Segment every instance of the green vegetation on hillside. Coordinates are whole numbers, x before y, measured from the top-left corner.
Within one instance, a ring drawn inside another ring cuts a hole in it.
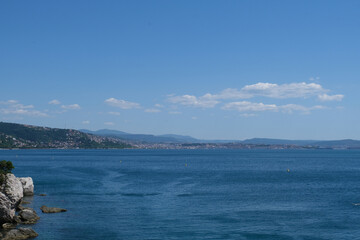
[[[13,148],[15,147],[13,139],[10,137],[8,137],[4,134],[0,133],[0,148]]]
[[[10,123],[0,122],[0,148],[76,148],[131,148],[131,145],[118,139],[106,137],[97,136],[70,129],[62,129],[42,127]]]

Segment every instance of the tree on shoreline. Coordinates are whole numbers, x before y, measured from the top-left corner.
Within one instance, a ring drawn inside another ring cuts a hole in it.
[[[5,177],[7,173],[11,173],[12,169],[14,169],[14,167],[11,161],[1,160],[0,163],[0,184],[1,184],[5,181]]]

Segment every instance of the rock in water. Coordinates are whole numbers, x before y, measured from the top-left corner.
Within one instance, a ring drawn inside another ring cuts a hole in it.
[[[10,200],[2,193],[0,191],[0,224],[6,223],[8,222],[12,222],[13,219],[15,215],[15,208],[12,208],[12,204]]]
[[[65,209],[53,207],[48,207],[44,205],[39,209],[41,209],[43,213],[53,213],[66,212],[67,210]]]
[[[22,221],[22,223],[28,224],[32,224],[36,222],[40,218],[34,210],[30,208],[24,208],[24,209],[20,211],[18,215]]]
[[[2,183],[0,187],[0,227],[5,223],[17,223],[21,222],[28,223],[32,223],[36,222],[39,218],[34,210],[25,208],[20,205],[21,202],[24,195],[32,195],[34,188],[32,178],[16,178],[13,174],[9,173],[10,174],[2,175]],[[15,216],[15,210],[17,209],[22,211],[21,216]]]
[[[15,215],[13,219],[13,222],[19,224],[22,222],[19,216]]]
[[[12,229],[16,228],[16,224],[8,223],[4,223],[3,225],[2,223],[2,228],[5,229]]]
[[[13,174],[9,173],[10,174],[6,174],[6,178],[5,182],[4,191],[3,191],[5,195],[9,198],[12,204],[12,206],[16,206],[15,207],[19,204],[23,197],[23,188],[22,184],[19,179],[14,176]]]
[[[23,190],[24,197],[25,196],[30,196],[34,195],[34,186],[33,181],[31,177],[24,177],[22,178],[18,178],[22,184]]]
[[[25,209],[25,206],[24,208],[21,204],[17,206],[16,211],[20,211],[24,209]]]
[[[5,238],[4,236],[3,240],[20,240],[37,237],[38,235],[33,229],[29,228],[19,228],[17,229],[13,229],[6,233]]]

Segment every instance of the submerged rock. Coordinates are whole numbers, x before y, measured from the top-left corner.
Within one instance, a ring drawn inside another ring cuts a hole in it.
[[[41,209],[43,213],[53,213],[66,212],[67,210],[65,209],[53,207],[48,207],[44,205],[39,209]]]
[[[13,229],[6,233],[4,238],[2,239],[5,240],[20,240],[37,237],[38,235],[33,229],[29,228],[19,228],[17,229]]]
[[[8,222],[12,222],[13,219],[15,215],[15,208],[12,207],[12,204],[10,200],[7,196],[0,192],[0,224],[6,223]]]
[[[22,222],[22,223],[27,224],[32,224],[38,221],[40,218],[34,210],[30,208],[24,208],[24,209],[20,211],[18,215],[20,218]]]
[[[30,196],[34,195],[34,186],[33,181],[31,177],[21,177],[23,178],[18,178],[22,184],[23,190],[23,195],[26,196]]]

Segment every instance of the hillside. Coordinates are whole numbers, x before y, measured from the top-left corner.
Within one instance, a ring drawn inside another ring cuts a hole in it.
[[[128,148],[132,146],[116,138],[97,136],[70,129],[63,129],[43,127],[11,123],[0,122],[0,148],[58,148],[62,149],[85,148]]]
[[[257,148],[266,146],[266,147],[275,149],[282,148],[293,148],[297,149],[301,148],[322,149],[328,148],[329,149],[360,149],[360,141],[351,139],[343,140],[326,141],[316,140],[294,140],[282,139],[260,138],[255,138],[243,140],[202,140],[187,136],[171,134],[160,135],[142,134],[135,134],[127,133],[122,131],[105,129],[94,131],[83,129],[79,130],[79,131],[90,134],[106,137],[110,137],[133,143],[140,148],[174,148],[174,145],[179,145],[175,147],[184,148],[188,147],[199,148],[205,146],[213,148]]]
[[[301,146],[310,145],[314,144],[315,142],[319,142],[321,141],[311,140],[295,140],[279,139],[261,138],[253,138],[251,139],[247,139],[243,141],[242,142],[242,143],[247,144],[259,144],[278,145],[297,145]]]
[[[313,143],[314,146],[317,146],[321,148],[326,148],[345,149],[360,149],[360,141],[358,140],[349,139],[345,139],[343,140],[324,141],[321,141]]]
[[[85,129],[80,129],[79,131],[95,135],[102,136],[118,138],[123,140],[135,142],[140,143],[150,143],[154,144],[159,143],[191,143],[200,142],[200,140],[187,136],[178,135],[172,134],[161,135],[141,134],[133,134],[115,130],[103,129],[95,131],[93,131]]]
[[[194,148],[270,148],[278,149],[287,148],[300,149],[301,148],[324,149],[360,149],[360,141],[352,139],[331,141],[297,140],[271,139],[261,138],[248,139],[243,141],[239,140],[235,141],[225,140],[200,140],[187,136],[170,134],[164,135],[136,134],[131,134],[119,131],[106,129],[95,131],[51,128],[11,123],[0,122],[0,149],[27,148],[47,148],[64,149],[87,148],[95,149],[114,148],[156,148],[171,149]]]

